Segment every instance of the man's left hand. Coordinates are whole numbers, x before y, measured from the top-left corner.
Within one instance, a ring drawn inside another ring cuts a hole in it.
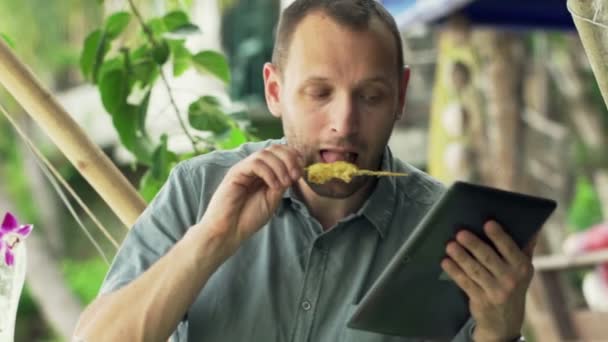
[[[469,297],[469,309],[476,323],[473,337],[475,341],[510,341],[517,338],[520,334],[524,318],[526,293],[532,279],[534,271],[531,260],[536,241],[536,238],[522,250],[516,244],[504,231],[498,223],[493,221],[488,221],[484,226],[484,231],[496,247],[498,253],[490,246],[465,229],[457,233],[456,240],[448,243],[446,250],[448,257],[443,260],[441,265],[444,270]]]

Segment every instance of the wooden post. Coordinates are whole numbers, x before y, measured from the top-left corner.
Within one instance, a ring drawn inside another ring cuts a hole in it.
[[[130,228],[147,205],[135,189],[101,149],[92,142],[81,128],[61,106],[49,91],[45,89],[30,71],[21,63],[1,38],[0,41],[0,82],[40,126],[76,168],[98,193],[125,225]]]

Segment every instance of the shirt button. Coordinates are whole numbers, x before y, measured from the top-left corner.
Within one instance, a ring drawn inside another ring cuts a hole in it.
[[[303,301],[301,304],[302,309],[306,311],[309,311],[312,307],[311,303],[308,301]]]

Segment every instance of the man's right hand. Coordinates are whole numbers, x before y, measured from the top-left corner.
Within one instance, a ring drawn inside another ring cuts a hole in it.
[[[245,240],[255,233],[269,220],[276,210],[284,192],[302,176],[304,168],[304,161],[299,153],[293,148],[286,145],[274,145],[255,153],[233,166],[227,173],[215,192],[203,217],[197,228],[205,230],[208,235],[220,241],[228,255],[233,254]]]

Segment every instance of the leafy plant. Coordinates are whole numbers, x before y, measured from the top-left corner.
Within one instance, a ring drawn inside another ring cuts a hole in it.
[[[4,40],[11,48],[14,48],[15,46],[14,42],[9,36],[5,34],[0,32],[0,38]]]
[[[601,204],[597,193],[590,182],[585,177],[580,177],[577,181],[575,195],[568,213],[568,221],[574,231],[583,231],[595,224],[601,222],[602,218]]]
[[[103,106],[110,115],[121,142],[135,157],[138,162],[149,167],[139,183],[140,192],[147,202],[155,195],[168,176],[170,169],[181,160],[214,150],[235,147],[254,138],[244,129],[246,121],[226,111],[218,99],[209,95],[202,96],[188,106],[188,126],[183,121],[163,68],[168,65],[176,78],[190,69],[213,76],[228,85],[231,79],[230,71],[226,58],[218,52],[210,50],[192,52],[185,46],[186,38],[193,34],[200,34],[199,28],[191,22],[187,14],[181,10],[174,10],[162,16],[144,20],[134,3],[130,0],[130,12],[122,11],[111,14],[99,28],[89,33],[85,40],[80,62],[81,73],[99,89]],[[153,86],[160,81],[168,91],[173,110],[178,118],[180,126],[192,144],[192,152],[180,156],[169,150],[167,145],[168,137],[165,133],[157,142],[147,133],[145,124]]]
[[[100,258],[93,258],[86,260],[77,260],[67,259],[63,261],[63,272],[70,287],[81,301],[81,302],[86,304],[91,302],[98,294],[99,288],[108,269],[108,265]]]

